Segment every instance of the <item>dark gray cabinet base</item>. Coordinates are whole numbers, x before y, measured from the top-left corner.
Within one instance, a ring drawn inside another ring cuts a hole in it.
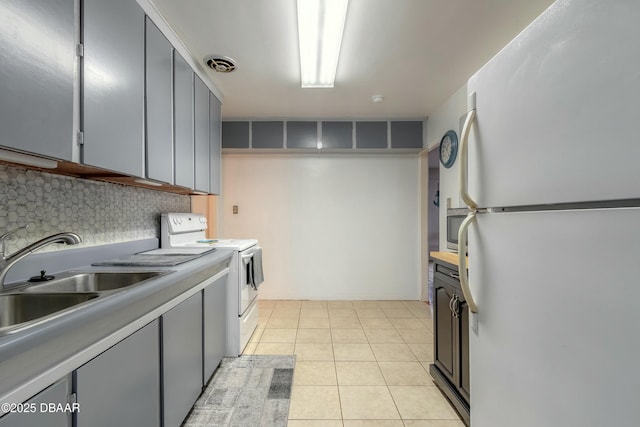
[[[467,427],[470,423],[469,350],[469,311],[460,286],[457,266],[435,259],[434,264],[434,278],[433,282],[434,292],[433,323],[434,339],[434,363],[430,365],[429,370],[434,382],[449,400],[460,415]]]

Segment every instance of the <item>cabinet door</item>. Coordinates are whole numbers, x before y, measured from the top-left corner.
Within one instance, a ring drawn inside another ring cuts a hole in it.
[[[221,103],[214,94],[210,92],[209,95],[210,132],[210,162],[211,160],[210,169],[210,194],[221,194],[221,158],[222,136],[221,107]]]
[[[53,412],[41,411],[41,403],[47,406],[50,404],[59,404],[65,406],[68,402],[68,397],[70,393],[70,385],[68,379],[64,378],[41,392],[26,402],[27,407],[35,409],[36,412],[10,413],[0,418],[0,427],[31,427],[36,426],[59,427],[67,427],[71,426],[71,412]]]
[[[434,344],[434,363],[442,372],[447,377],[450,382],[454,383],[454,327],[452,313],[449,306],[452,296],[452,291],[438,280],[434,277],[434,296],[435,300],[434,313],[434,330],[436,330]]]
[[[460,393],[469,403],[470,399],[470,382],[469,359],[469,311],[468,306],[462,295],[460,295],[459,311],[460,316],[457,320],[457,343],[458,365],[457,386]]]
[[[420,121],[393,121],[391,124],[391,148],[423,148],[423,123]]]
[[[226,121],[221,124],[222,132],[222,148],[250,148],[250,123],[246,121]]]
[[[287,123],[286,144],[287,148],[309,148],[316,149],[318,145],[317,122],[301,121],[292,121]]]
[[[148,178],[173,184],[173,148],[172,125],[172,46],[151,20],[147,16],[146,23],[146,156],[146,169]]]
[[[284,146],[284,122],[280,121],[255,121],[251,123],[251,132],[252,148],[257,149],[282,149]]]
[[[322,148],[330,149],[331,148],[340,148],[349,149],[353,147],[353,123],[343,121],[339,122],[325,121],[321,122],[322,142]]]
[[[194,116],[193,85],[193,72],[187,63],[178,52],[174,51],[174,114],[175,168],[175,184],[190,188],[194,188]]]
[[[157,427],[160,423],[160,393],[159,322],[155,320],[76,370],[76,391],[80,410],[77,414],[77,426],[82,427],[142,426]]]
[[[83,107],[82,126],[84,134],[83,163],[135,176],[144,176],[143,105],[144,93],[144,13],[135,1],[125,0],[83,0],[83,35],[84,51],[82,80],[83,84]]]
[[[210,139],[209,130],[210,126],[209,111],[209,90],[199,77],[194,74],[194,78],[195,124],[194,128],[195,138],[195,189],[199,191],[208,193],[210,188]]]
[[[0,70],[0,145],[72,161],[73,135],[73,85],[75,52],[74,31],[74,0],[3,0],[0,4],[0,55],[2,64]]]
[[[201,392],[203,383],[202,361],[202,297],[200,293],[194,295],[169,311],[162,316],[163,358],[163,393],[164,397],[163,412],[165,426],[179,426],[185,418]]]
[[[224,356],[226,341],[226,300],[227,274],[206,288],[205,287],[203,296],[204,300],[203,324],[204,348],[204,374],[203,383],[207,383]]]
[[[377,148],[382,149],[387,148],[388,144],[387,126],[387,122],[381,121],[365,121],[363,122],[356,122],[356,147],[368,149]]]

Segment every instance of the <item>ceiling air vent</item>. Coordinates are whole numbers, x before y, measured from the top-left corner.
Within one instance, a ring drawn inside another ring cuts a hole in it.
[[[235,71],[237,67],[236,62],[232,58],[224,56],[213,55],[208,57],[204,59],[206,65],[217,72],[224,73],[229,73]]]

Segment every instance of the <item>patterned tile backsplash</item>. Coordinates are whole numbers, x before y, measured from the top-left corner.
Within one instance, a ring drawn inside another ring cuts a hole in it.
[[[24,225],[29,225],[28,229],[19,231],[7,241],[7,252],[10,253],[48,235],[64,231],[72,231],[78,233],[83,239],[82,246],[92,246],[155,237],[159,237],[160,222],[159,215],[163,212],[190,212],[190,196],[181,195],[127,186],[46,173],[0,164],[0,234]],[[64,245],[51,245],[42,251],[64,249]]]

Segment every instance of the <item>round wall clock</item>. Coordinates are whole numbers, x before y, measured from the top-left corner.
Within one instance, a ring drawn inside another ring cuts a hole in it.
[[[439,154],[440,160],[442,164],[445,168],[449,168],[453,165],[455,161],[457,156],[458,146],[458,140],[456,132],[452,130],[450,130],[445,133],[440,142],[439,150]]]

